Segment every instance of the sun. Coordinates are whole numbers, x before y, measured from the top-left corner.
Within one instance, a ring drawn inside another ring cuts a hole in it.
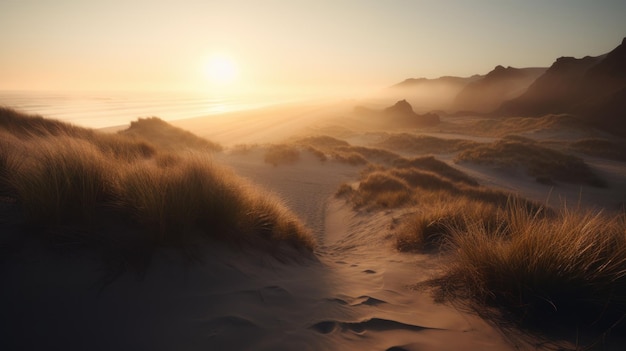
[[[237,64],[230,56],[223,54],[215,54],[208,59],[205,66],[205,73],[206,77],[211,84],[222,86],[226,85],[230,85],[236,82],[239,76],[239,72]]]

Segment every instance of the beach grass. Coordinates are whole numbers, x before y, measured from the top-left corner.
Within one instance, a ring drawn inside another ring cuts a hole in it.
[[[277,144],[275,145],[269,145],[265,152],[264,161],[274,166],[283,165],[288,165],[293,164],[300,160],[300,151],[298,147],[292,145],[286,144]]]
[[[476,146],[481,144],[475,141],[460,139],[451,139],[441,138],[425,135],[421,135],[406,133],[395,133],[386,136],[383,140],[377,143],[377,146],[392,150],[402,151],[420,155],[456,153]]]
[[[223,150],[222,146],[206,139],[199,137],[192,133],[183,129],[174,126],[157,117],[149,117],[147,118],[140,118],[136,121],[131,122],[129,128],[120,131],[120,134],[146,140],[148,140],[162,149],[177,151],[187,149],[192,149],[201,151],[218,152]]]
[[[140,242],[134,242],[135,247],[152,248],[162,246],[183,247],[199,238],[276,251],[275,247],[286,245],[311,253],[315,244],[308,231],[295,215],[275,197],[260,190],[243,180],[227,169],[215,164],[207,152],[196,151],[174,152],[122,134],[106,134],[22,114],[5,109],[3,113],[11,115],[11,126],[0,131],[3,135],[0,153],[0,190],[15,198],[29,226],[36,226],[41,233],[49,239],[66,231],[77,233],[77,240],[90,246],[106,246],[115,251],[117,245],[124,245],[114,233],[102,233],[102,227],[116,226],[124,231],[136,232]],[[24,125],[19,125],[20,118],[24,119]],[[50,125],[53,130],[45,132]]]
[[[555,216],[541,216],[514,206],[508,213],[507,225],[494,228],[485,227],[478,219],[467,218],[463,226],[452,228],[449,244],[452,253],[451,261],[443,278],[436,280],[440,291],[453,296],[466,298],[473,302],[476,308],[485,310],[485,306],[495,306],[521,325],[533,328],[553,329],[555,324],[582,329],[608,330],[619,325],[620,330],[624,330],[622,320],[626,310],[626,224],[623,214],[615,216],[591,210],[563,210]]]
[[[506,206],[498,206],[492,203],[454,196],[447,196],[443,193],[434,192],[426,195],[431,206],[418,207],[420,209],[404,218],[396,233],[395,240],[395,246],[399,251],[410,252],[419,252],[442,251],[449,249],[448,244],[452,237],[453,233],[469,229],[468,224],[481,226],[488,231],[503,230],[508,224]]]
[[[581,130],[587,130],[589,127],[583,120],[574,116],[566,114],[551,114],[539,117],[519,117],[497,118],[482,119],[462,128],[469,129],[473,134],[478,135],[501,137],[511,134],[521,133],[539,130],[570,130],[574,129]]]
[[[545,147],[527,138],[515,137],[506,137],[492,143],[475,147],[464,151],[457,155],[455,162],[470,162],[514,170],[520,168],[525,170],[529,176],[535,177],[537,181],[547,183],[555,181],[584,184],[596,187],[607,187],[607,183],[592,170],[583,159],[578,157]]]
[[[408,169],[412,168],[432,172],[443,178],[453,182],[461,183],[470,186],[478,186],[478,182],[473,178],[469,176],[465,173],[432,156],[425,156],[409,159],[402,158],[394,161],[392,166],[402,169]]]
[[[512,198],[520,198],[512,194],[479,186],[475,180],[461,171],[434,158],[425,157],[414,159],[397,159],[393,162],[399,166],[393,167],[387,167],[379,165],[371,165],[361,172],[361,178],[356,188],[346,184],[339,189],[336,196],[345,198],[357,208],[385,208],[410,207],[428,203],[424,200],[434,201],[432,194],[442,194],[451,199],[455,197],[493,204],[497,206],[504,206]],[[537,208],[542,206],[530,201],[525,201],[529,208]]]

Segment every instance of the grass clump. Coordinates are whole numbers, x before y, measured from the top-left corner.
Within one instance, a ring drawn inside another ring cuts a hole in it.
[[[82,140],[63,136],[52,139],[48,138],[27,144],[29,157],[12,170],[7,180],[9,187],[14,190],[28,218],[35,223],[42,224],[58,224],[69,221],[88,222],[95,216],[96,208],[104,201],[112,196],[111,186],[115,181],[115,168],[95,146]]]
[[[558,181],[586,184],[597,187],[607,187],[606,182],[594,173],[588,165],[580,158],[547,148],[532,142],[509,138],[500,140],[487,145],[483,145],[464,151],[457,156],[456,161],[466,161],[506,168],[525,168],[530,176],[545,180],[552,179]]]
[[[274,166],[283,165],[287,165],[296,163],[300,158],[300,150],[296,147],[291,145],[283,144],[278,145],[270,145],[266,150],[264,161]]]
[[[138,164],[125,170],[120,178],[118,204],[138,222],[155,234],[157,243],[161,244],[176,243],[190,233],[194,233],[214,239],[224,240],[240,244],[256,246],[260,245],[267,246],[265,241],[273,243],[287,242],[291,244],[302,246],[309,250],[313,248],[313,242],[300,222],[276,199],[260,192],[236,177],[233,173],[212,164],[210,160],[198,155],[184,157],[176,167],[163,168],[153,163]]]
[[[538,130],[570,130],[574,129],[581,130],[587,130],[588,126],[580,119],[570,115],[562,114],[552,114],[540,117],[521,117],[493,118],[485,119],[477,121],[467,128],[471,130],[473,134],[489,136],[503,136],[509,134],[521,133]]]
[[[327,150],[339,147],[350,146],[350,144],[346,141],[329,136],[325,135],[320,135],[318,136],[311,136],[302,138],[295,141],[296,144],[308,146],[312,146],[318,148]]]
[[[373,172],[364,177],[359,184],[358,190],[352,200],[356,206],[361,206],[370,203],[374,203],[379,206],[387,208],[397,207],[407,202],[411,197],[411,187],[405,180],[387,172]]]
[[[489,305],[497,307],[513,316],[518,323],[532,327],[550,327],[557,324],[586,329],[593,328],[609,328],[620,322],[626,314],[626,228],[624,216],[609,216],[602,213],[563,211],[555,217],[539,216],[521,209],[514,209],[507,227],[499,229],[490,229],[480,225],[470,219],[464,228],[454,228],[451,244],[454,254],[446,274],[438,283],[443,292],[469,298],[479,306]]]
[[[218,152],[223,150],[222,146],[203,138],[201,138],[190,132],[174,126],[156,117],[151,117],[147,118],[140,118],[136,121],[131,122],[130,127],[118,133],[129,136],[147,140],[163,149],[170,150],[192,149],[206,151]]]
[[[314,153],[320,160],[329,159],[348,164],[357,166],[362,165],[366,165],[370,163],[381,163],[388,164],[401,157],[393,152],[384,149],[359,146],[354,146],[343,140],[328,136],[324,135],[320,136],[314,136],[302,138],[295,141],[294,144],[299,146],[304,147]],[[321,154],[325,155],[322,158]]]
[[[369,162],[386,164],[390,164],[401,157],[397,154],[387,150],[367,147],[349,145],[351,146],[341,146],[334,148],[331,154],[336,160],[350,160],[363,159]]]
[[[447,179],[451,181],[465,184],[471,186],[478,186],[478,182],[474,179],[463,172],[432,156],[427,156],[410,159],[398,159],[393,162],[394,167],[403,169],[410,168],[416,168],[424,171],[428,171],[436,174],[443,178]]]
[[[399,228],[396,235],[396,247],[399,251],[412,252],[429,251],[443,249],[455,232],[468,230],[467,224],[478,225],[489,231],[503,230],[508,224],[505,207],[497,206],[491,203],[474,200],[462,197],[455,197],[438,194],[429,198],[429,206],[418,207],[420,210],[406,217]]]
[[[5,131],[12,135],[23,139],[33,137],[56,136],[64,135],[79,138],[88,138],[94,134],[92,130],[87,129],[71,125],[71,124],[51,119],[48,119],[38,115],[26,115],[10,108],[0,106],[0,129]]]
[[[393,150],[399,150],[416,154],[442,154],[455,153],[481,144],[479,143],[469,140],[457,139],[446,139],[423,135],[417,135],[405,133],[399,133],[397,134],[391,134],[376,145],[378,146]]]

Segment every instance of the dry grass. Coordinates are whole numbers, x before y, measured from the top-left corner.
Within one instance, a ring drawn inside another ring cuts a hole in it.
[[[432,156],[427,156],[411,159],[398,159],[393,162],[393,166],[399,168],[414,168],[434,173],[441,177],[457,183],[462,183],[471,186],[478,186],[478,182],[474,179],[463,172]]]
[[[236,144],[228,149],[229,154],[240,155],[247,155],[256,150],[260,147],[258,144]]]
[[[296,147],[291,145],[283,144],[278,145],[271,145],[267,147],[264,158],[265,162],[274,165],[272,166],[295,164],[300,158],[300,150]]]
[[[454,153],[480,145],[480,143],[468,140],[458,139],[446,139],[423,135],[417,135],[405,133],[401,133],[397,134],[391,134],[376,145],[391,150],[398,150],[415,154],[445,154]]]
[[[274,146],[277,150],[276,154],[287,153],[283,150],[298,150],[303,149],[311,152],[321,161],[331,160],[356,166],[367,165],[371,163],[377,163],[390,164],[394,161],[402,157],[390,151],[383,149],[358,146],[351,145],[347,142],[336,138],[324,135],[301,138],[296,140],[288,144]],[[277,159],[283,158],[289,161],[289,157],[282,157],[280,154]]]
[[[525,139],[515,138],[506,138],[487,145],[483,145],[464,151],[457,156],[456,161],[466,161],[514,169],[520,167],[525,169],[529,175],[535,177],[539,180],[547,181],[552,180],[575,183],[582,183],[597,187],[607,187],[606,182],[594,173],[588,165],[580,158],[547,148]]]
[[[329,155],[335,160],[339,162],[344,163],[355,166],[366,165],[370,163],[362,154],[355,152],[333,152]]]
[[[342,155],[358,155],[369,162],[375,163],[390,164],[401,157],[397,154],[387,150],[377,148],[373,148],[360,146],[340,146],[333,149],[331,155],[337,159],[340,159]]]
[[[359,186],[352,199],[356,206],[361,206],[373,203],[379,206],[387,208],[397,207],[402,205],[411,199],[411,186],[403,179],[394,175],[389,172],[376,171],[369,174],[360,182]]]
[[[503,136],[509,134],[514,134],[537,130],[569,130],[574,129],[585,130],[589,128],[582,120],[573,116],[561,114],[563,115],[548,115],[541,117],[518,117],[500,118],[486,119],[478,121],[464,130],[466,133],[468,128],[472,134],[490,136]]]
[[[206,156],[196,155],[187,155],[174,167],[160,167],[153,163],[140,163],[127,168],[121,175],[117,191],[117,205],[137,221],[153,232],[158,243],[177,243],[185,233],[196,233],[210,238],[257,246],[267,241],[277,244],[287,242],[312,249],[313,242],[300,222],[276,199],[255,189],[241,180],[233,173],[215,165]]]
[[[131,122],[130,127],[125,130],[118,132],[121,134],[142,139],[147,140],[163,149],[176,151],[183,149],[191,149],[205,151],[222,151],[223,147],[218,144],[197,136],[190,132],[174,126],[156,117],[140,118],[136,121]]]
[[[428,206],[419,207],[420,210],[410,215],[404,219],[396,235],[396,248],[401,251],[419,252],[443,249],[450,239],[454,232],[468,230],[467,224],[479,225],[489,231],[495,231],[506,228],[508,221],[504,207],[500,207],[490,203],[478,201],[462,197],[455,197],[434,193],[429,196]]]
[[[54,133],[45,133],[46,120],[35,118],[35,132],[29,132],[32,117],[24,116],[25,124],[18,128],[19,113],[11,112],[15,115],[10,130],[0,130],[0,190],[14,197],[30,225],[36,224],[39,232],[53,240],[55,236],[67,238],[67,233],[73,233],[73,240],[91,247],[107,247],[109,251],[125,251],[128,239],[132,236],[134,250],[146,250],[158,246],[190,247],[200,239],[215,240],[277,252],[285,244],[309,252],[313,250],[314,242],[298,219],[277,198],[261,192],[228,171],[214,164],[206,154],[175,153],[165,151],[153,146],[146,152],[142,141],[131,140],[122,135],[110,135],[88,130],[81,131],[78,127],[67,127],[67,134],[61,122],[52,123]],[[122,239],[117,233],[131,233]],[[18,130],[19,139],[13,135],[13,130]],[[101,228],[116,228],[109,232]],[[20,140],[25,134],[30,136],[24,140]],[[83,137],[92,134],[92,138]]]
[[[77,138],[89,138],[95,133],[88,129],[77,127],[67,123],[51,119],[47,119],[37,115],[26,115],[9,108],[0,106],[0,130],[3,130],[22,139],[27,138],[34,137],[57,136],[62,135],[71,136]]]
[[[324,162],[328,160],[328,157],[325,152],[313,146],[310,145],[302,147],[305,148],[303,149],[314,155],[319,161]]]
[[[597,212],[565,210],[556,216],[538,216],[521,208],[513,208],[509,213],[508,226],[491,230],[470,217],[464,227],[454,228],[451,243],[453,261],[443,278],[437,281],[442,293],[469,298],[481,309],[486,305],[495,306],[509,313],[517,322],[530,327],[552,328],[556,325],[564,325],[585,330],[592,328],[606,329],[621,321],[626,313],[626,222],[624,216],[612,216]]]
[[[325,135],[320,135],[316,136],[305,137],[297,140],[294,142],[299,145],[312,146],[317,148],[326,150],[344,146],[349,146],[350,144],[346,141],[329,136]]]
[[[347,198],[356,208],[366,207],[371,208],[381,207],[389,208],[414,205],[422,202],[424,196],[433,193],[441,193],[450,196],[459,197],[500,206],[504,206],[512,195],[501,191],[492,190],[478,186],[471,182],[471,178],[460,171],[446,165],[442,166],[438,160],[429,158],[410,160],[401,160],[396,162],[402,167],[387,168],[383,166],[370,166],[362,172],[359,187],[342,186],[335,196]],[[527,201],[528,208],[539,208],[539,205]]]
[[[27,144],[28,158],[12,170],[7,180],[10,188],[14,190],[27,217],[30,221],[40,224],[58,224],[69,221],[76,221],[82,223],[91,221],[95,215],[96,207],[101,203],[112,196],[112,185],[115,181],[115,166],[93,145],[79,139],[75,139],[65,136],[60,136],[55,138],[47,138],[39,140],[32,140]]]

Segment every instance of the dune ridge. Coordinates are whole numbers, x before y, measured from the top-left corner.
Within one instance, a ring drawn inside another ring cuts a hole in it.
[[[260,191],[222,167],[213,163],[210,157],[191,150],[181,153],[171,153],[143,139],[128,138],[121,134],[105,134],[35,117],[23,115],[8,109],[3,109],[1,119],[12,123],[1,132],[7,135],[0,159],[2,177],[0,187],[8,197],[14,198],[19,209],[23,210],[27,223],[40,225],[43,237],[74,241],[92,248],[105,247],[112,251],[105,254],[124,257],[138,255],[140,250],[149,252],[159,246],[172,246],[190,250],[198,239],[219,240],[274,251],[283,243],[310,253],[314,246],[314,241],[299,220],[277,199]],[[127,233],[125,237],[116,236],[120,230]],[[74,238],[63,232],[75,232]],[[202,149],[211,144],[201,143]]]

